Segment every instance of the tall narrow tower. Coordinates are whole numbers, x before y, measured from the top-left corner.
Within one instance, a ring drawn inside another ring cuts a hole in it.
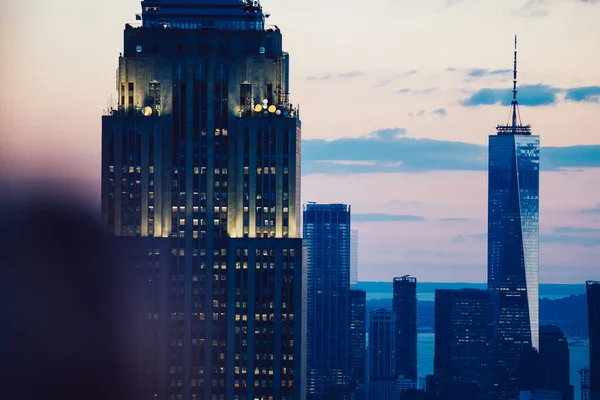
[[[351,207],[344,204],[322,204],[310,203],[305,206],[303,217],[304,237],[307,247],[307,372],[308,379],[307,400],[350,399],[349,374],[349,365],[350,357],[348,349],[350,341],[349,331],[350,323],[350,239]]]
[[[300,172],[301,130],[297,110],[289,103],[289,55],[282,50],[282,36],[278,27],[267,27],[259,0],[143,0],[140,26],[125,25],[124,48],[117,71],[118,104],[102,121],[102,221],[107,231],[128,247],[139,252],[133,265],[144,283],[149,379],[156,399],[304,399],[305,272],[302,267],[302,245],[300,237]]]
[[[418,304],[417,299],[417,278],[406,275],[407,276],[397,277],[393,279],[393,298],[392,303],[396,321],[395,330],[395,374],[402,375],[407,379],[417,382],[417,311]]]
[[[497,134],[489,136],[488,205],[488,287],[492,294],[494,303],[495,334],[497,363],[496,380],[497,398],[508,398],[516,394],[518,383],[519,357],[524,353],[538,347],[539,303],[538,284],[539,260],[539,136],[532,135],[530,125],[523,125],[520,120],[517,97],[517,40],[515,35],[513,83],[513,92],[510,116],[508,124],[497,126]]]

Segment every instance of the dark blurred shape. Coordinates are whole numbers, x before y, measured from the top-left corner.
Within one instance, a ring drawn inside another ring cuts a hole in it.
[[[130,280],[123,268],[113,258],[114,251],[109,238],[104,236],[93,215],[78,204],[70,203],[43,193],[30,192],[18,201],[0,201],[0,308],[1,312],[0,365],[2,380],[0,384],[0,398],[13,400],[41,398],[70,400],[75,399],[126,399],[130,400],[148,398],[141,390],[141,363],[135,344],[139,333],[132,322],[136,302],[126,296]]]

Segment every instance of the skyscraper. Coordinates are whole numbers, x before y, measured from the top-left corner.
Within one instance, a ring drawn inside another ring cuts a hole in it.
[[[148,364],[149,380],[158,399],[234,399],[251,398],[304,399],[304,356],[305,308],[303,294],[306,276],[302,268],[302,243],[300,237],[300,177],[301,127],[297,111],[289,102],[289,55],[282,50],[282,35],[277,27],[267,27],[262,9],[258,0],[156,0],[142,2],[141,26],[126,25],[117,75],[118,104],[102,121],[102,222],[109,233],[144,249],[135,267],[147,283]]]
[[[540,325],[540,338],[539,351],[540,363],[543,379],[542,385],[536,389],[550,390],[560,392],[563,400],[573,400],[574,396],[574,389],[570,382],[570,353],[567,338],[562,330],[557,325]]]
[[[589,336],[589,359],[590,363],[589,374],[590,390],[591,400],[600,400],[600,281],[586,281],[586,289],[588,312]]]
[[[350,291],[350,311],[349,346],[348,350],[349,356],[349,367],[351,383],[355,392],[363,391],[366,380],[366,325],[367,321],[366,308],[366,291],[354,289]]]
[[[416,290],[417,282],[416,278],[408,276],[393,279],[393,311],[395,315],[396,322],[395,353],[395,370],[396,374],[400,374],[416,383],[417,381],[417,299]]]
[[[438,398],[446,400],[459,399],[492,400],[493,344],[493,311],[491,295],[488,291],[471,289],[453,290],[446,290],[436,289],[435,294],[435,346],[434,363],[435,387]]]
[[[348,352],[350,316],[350,206],[342,204],[321,204],[309,203],[304,210],[303,225],[304,239],[307,246],[307,373],[307,399],[347,398],[349,394],[349,356]]]
[[[515,36],[513,95],[511,110],[511,122],[497,126],[497,134],[489,136],[488,207],[488,288],[491,292],[494,302],[495,338],[497,346],[497,358],[496,381],[499,399],[515,396],[518,392],[518,381],[519,359],[522,355],[539,346],[539,295],[538,290],[539,252],[539,136],[532,135],[530,125],[522,125],[519,119],[517,97],[516,40]]]
[[[358,282],[358,246],[359,234],[358,230],[351,230],[351,246],[350,269],[350,285],[355,286]]]
[[[369,396],[370,400],[385,400],[394,398],[396,391],[396,379],[394,354],[395,348],[395,315],[391,310],[379,308],[374,310],[369,313]]]

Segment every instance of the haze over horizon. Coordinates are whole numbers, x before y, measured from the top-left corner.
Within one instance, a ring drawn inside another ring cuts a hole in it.
[[[600,140],[600,52],[590,50],[600,48],[600,2],[579,0],[514,1],[436,0],[421,2],[377,0],[368,3],[351,0],[343,2],[308,0],[300,2],[262,0],[263,8],[272,15],[268,21],[282,27],[284,46],[291,54],[292,102],[300,103],[303,126],[303,202],[312,201],[352,204],[353,227],[359,230],[359,281],[388,281],[395,276],[410,274],[425,282],[486,281],[487,187],[487,138],[498,124],[505,123],[509,114],[513,36],[519,34],[519,95],[521,118],[541,137],[540,244],[540,283],[582,283],[587,279],[600,279]],[[100,116],[115,92],[114,72],[122,45],[123,28],[140,10],[139,0],[92,3],[72,0],[19,2],[10,0],[0,18],[0,50],[5,56],[0,77],[3,88],[0,111],[0,168],[0,178],[14,185],[30,182],[64,181],[64,191],[100,209]]]

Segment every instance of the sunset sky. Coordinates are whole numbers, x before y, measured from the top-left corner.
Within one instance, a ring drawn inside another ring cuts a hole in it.
[[[581,283],[586,279],[600,279],[600,8],[600,0],[428,0],[424,1],[390,0],[262,0],[264,10],[272,15],[267,21],[282,29],[285,49],[291,54],[291,101],[300,104],[303,134],[303,201],[351,203],[354,228],[359,229],[359,280],[389,280],[393,277],[411,273],[421,281],[455,281],[482,282],[486,280],[487,140],[497,124],[506,123],[509,115],[513,38],[518,33],[521,117],[541,138],[540,282],[545,283]],[[71,184],[72,194],[99,205],[101,116],[111,96],[115,97],[115,71],[122,46],[123,28],[141,9],[138,0],[106,0],[99,2],[75,0],[7,0],[0,15],[0,136],[0,177],[14,183],[56,178]]]

